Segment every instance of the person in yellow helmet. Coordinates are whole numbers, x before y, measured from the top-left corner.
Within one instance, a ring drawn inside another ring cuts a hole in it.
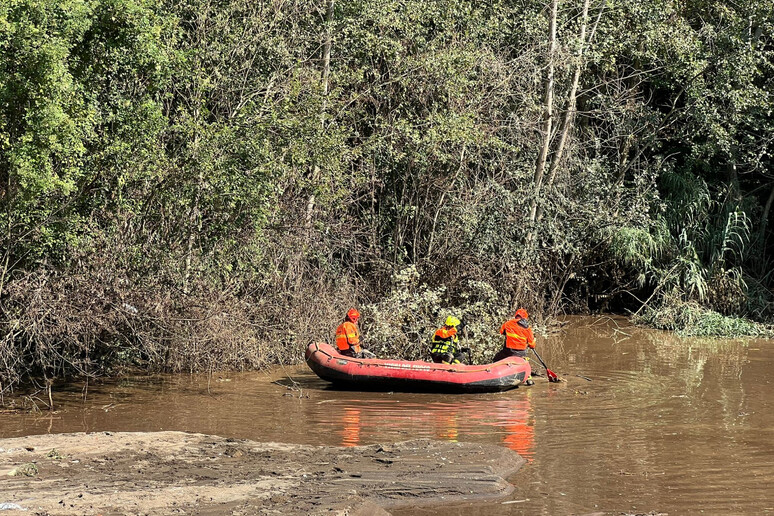
[[[460,362],[459,358],[468,348],[459,348],[459,338],[457,334],[457,327],[462,323],[459,319],[453,316],[449,316],[442,327],[436,330],[432,338],[430,354],[434,363],[459,364]]]

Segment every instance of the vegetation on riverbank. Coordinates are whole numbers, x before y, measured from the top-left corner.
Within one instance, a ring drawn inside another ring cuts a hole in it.
[[[655,328],[674,331],[679,335],[687,337],[726,337],[730,338],[744,336],[764,338],[774,338],[774,329],[771,325],[767,325],[739,317],[729,317],[715,311],[704,308],[696,302],[677,302],[673,304],[665,304],[656,309],[647,307],[642,314],[638,314],[633,317],[634,322]]]
[[[687,4],[652,0],[473,2],[444,0],[270,1],[224,0],[16,0],[0,5],[0,393],[29,378],[110,374],[125,366],[178,371],[252,367],[298,359],[309,339],[327,339],[348,306],[366,306],[363,328],[383,350],[413,358],[425,351],[424,337],[447,311],[466,316],[475,335],[491,335],[516,304],[527,306],[538,320],[562,312],[642,309],[643,320],[660,327],[727,328],[730,333],[760,335],[755,322],[771,323],[774,312],[769,217],[773,200],[774,19],[771,2],[698,0]],[[705,324],[716,313],[731,319]]]

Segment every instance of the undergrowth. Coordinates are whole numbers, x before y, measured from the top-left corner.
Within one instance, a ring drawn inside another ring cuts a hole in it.
[[[678,335],[686,337],[724,337],[728,338],[745,337],[774,338],[774,328],[742,317],[726,316],[718,312],[703,307],[694,301],[668,300],[655,307],[647,307],[641,314],[633,316],[633,322],[658,329],[674,331]]]
[[[471,358],[474,363],[487,363],[502,346],[502,338],[498,332],[500,325],[511,316],[510,309],[503,298],[490,284],[480,281],[467,281],[461,292],[452,295],[444,286],[432,288],[420,281],[420,276],[415,267],[408,267],[393,275],[391,291],[379,301],[365,306],[361,327],[364,344],[379,356],[412,360],[429,360],[430,341],[435,330],[442,325],[448,315],[456,316],[464,323],[459,327],[460,346],[471,348]]]

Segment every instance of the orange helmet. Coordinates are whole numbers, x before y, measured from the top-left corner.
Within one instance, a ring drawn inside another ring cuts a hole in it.
[[[523,308],[519,308],[515,313],[514,318],[519,318],[528,319],[528,312]]]
[[[354,308],[351,308],[347,313],[347,318],[354,322],[355,321],[360,317],[360,314],[358,310]]]

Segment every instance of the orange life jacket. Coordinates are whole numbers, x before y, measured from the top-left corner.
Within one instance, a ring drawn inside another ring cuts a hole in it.
[[[517,319],[512,319],[505,322],[500,329],[500,333],[506,336],[506,347],[517,350],[525,350],[528,346],[534,349],[535,345],[534,335],[531,329],[532,328],[520,326]]]
[[[356,352],[360,353],[361,347],[359,344],[359,332],[357,326],[349,320],[345,320],[336,328],[336,344],[339,351],[345,351],[351,348]]]

